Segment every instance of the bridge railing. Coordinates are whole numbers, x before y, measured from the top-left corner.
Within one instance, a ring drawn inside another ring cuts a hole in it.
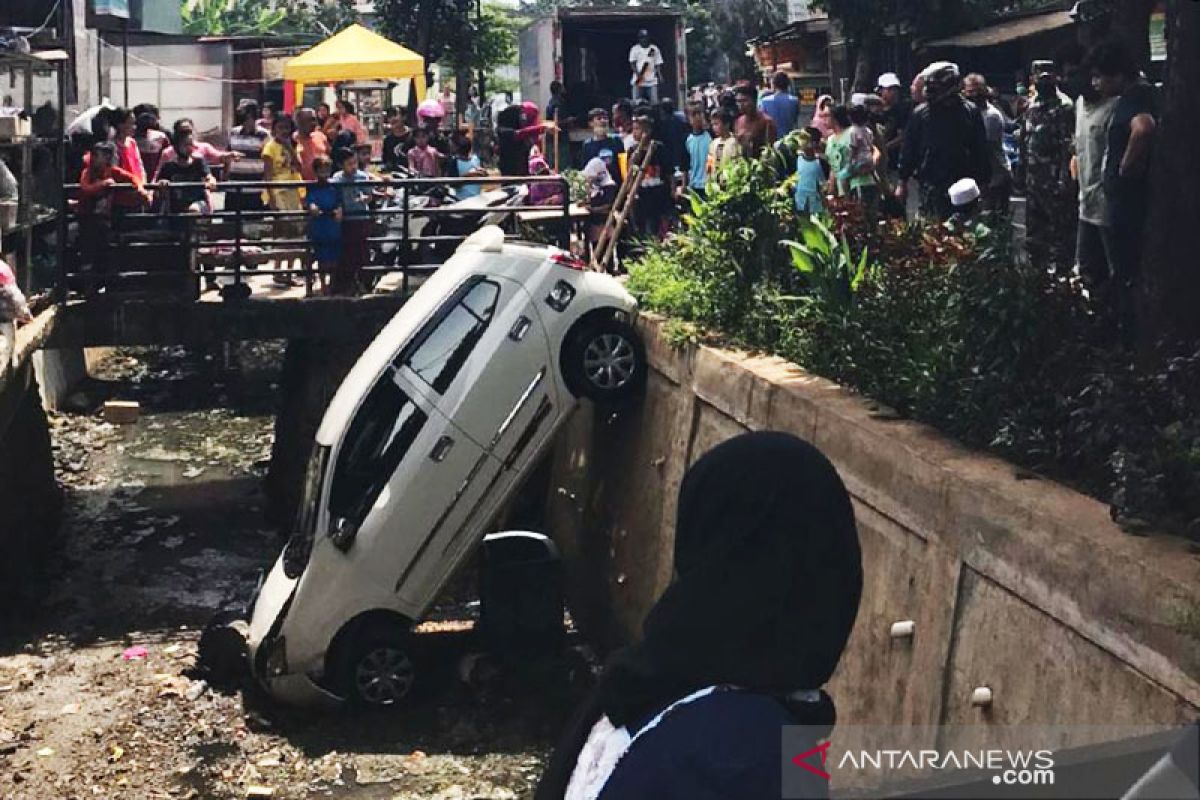
[[[217,283],[225,300],[248,297],[253,292],[252,279],[258,276],[301,280],[309,296],[321,277],[308,229],[309,211],[245,207],[247,203],[228,201],[281,190],[303,191],[317,184],[309,181],[221,181],[214,185],[191,182],[145,185],[155,201],[148,206],[120,202],[139,190],[128,184],[117,184],[106,189],[103,214],[90,201],[81,205],[79,184],[65,186],[66,246],[58,267],[57,298],[64,302],[72,292],[91,296],[98,292],[200,296],[206,285]],[[435,271],[471,233],[486,224],[501,224],[509,238],[520,238],[530,225],[545,230],[545,238],[569,250],[573,227],[585,218],[570,203],[570,183],[561,176],[522,177],[491,176],[476,178],[407,178],[335,183],[336,188],[362,187],[372,189],[365,262],[357,269],[366,290],[387,274],[400,274],[399,291],[409,292],[411,278]],[[172,199],[182,190],[205,191],[211,205],[213,194],[224,197],[220,207],[202,213],[172,209]],[[556,186],[560,198],[548,204],[534,204],[528,197],[536,185]],[[448,190],[479,185],[486,200],[447,201]]]

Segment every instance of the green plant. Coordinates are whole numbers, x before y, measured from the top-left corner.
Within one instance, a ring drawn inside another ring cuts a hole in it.
[[[810,292],[815,300],[833,308],[848,309],[853,293],[857,291],[867,274],[869,254],[868,248],[863,247],[859,256],[855,257],[846,235],[837,237],[821,219],[813,217],[801,223],[801,241],[785,240],[780,243],[789,249],[793,265],[805,278]]]
[[[672,342],[696,339],[701,328],[745,346],[774,352],[974,446],[994,450],[1019,463],[1062,478],[1111,502],[1114,518],[1131,527],[1144,518],[1200,538],[1200,378],[1200,352],[1183,351],[1150,363],[1137,363],[1113,344],[1111,326],[1078,284],[1014,254],[1007,225],[984,222],[967,226],[874,219],[856,205],[835,200],[821,220],[798,219],[787,198],[780,199],[770,160],[737,163],[724,172],[705,200],[693,199],[683,230],[630,265],[629,287],[645,306],[672,316]]]

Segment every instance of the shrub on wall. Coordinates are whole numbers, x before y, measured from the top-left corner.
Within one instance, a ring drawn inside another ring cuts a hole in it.
[[[1139,517],[1149,517],[1171,529],[1200,531],[1200,353],[1179,355],[1152,365],[1137,365],[1120,348],[1077,281],[1064,279],[1012,252],[1008,224],[947,225],[866,219],[856,206],[835,202],[822,219],[799,218],[766,164],[744,161],[727,170],[706,200],[694,199],[681,231],[631,265],[629,287],[644,305],[746,347],[773,352],[976,446],[989,448],[1025,465],[1051,473],[1110,501],[1116,518],[1135,528]]]

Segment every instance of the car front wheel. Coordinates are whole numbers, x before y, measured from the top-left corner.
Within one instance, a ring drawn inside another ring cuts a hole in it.
[[[401,704],[410,697],[417,678],[417,669],[405,637],[374,633],[367,633],[359,638],[347,648],[339,666],[338,684],[343,696],[357,705],[371,707],[393,707]]]
[[[609,318],[587,323],[571,337],[564,348],[563,367],[569,386],[576,395],[586,397],[600,403],[617,403],[632,399],[644,384],[647,372],[645,349],[640,337],[634,328],[627,323]]]

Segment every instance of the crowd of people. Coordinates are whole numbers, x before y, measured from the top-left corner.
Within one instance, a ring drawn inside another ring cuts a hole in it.
[[[544,113],[534,102],[509,103],[457,127],[452,97],[430,98],[416,106],[412,126],[404,109],[389,109],[379,172],[417,178],[550,175],[573,167],[585,177],[594,238],[635,161],[642,173],[631,224],[635,236],[654,239],[670,233],[685,194],[704,195],[732,161],[768,155],[781,182],[790,181],[798,213],[820,213],[834,196],[861,205],[871,216],[902,218],[916,214],[942,221],[984,213],[1008,217],[1016,190],[1025,194],[1025,242],[1031,260],[1065,275],[1077,271],[1124,331],[1130,328],[1148,185],[1146,175],[1154,129],[1154,92],[1120,44],[1101,43],[1067,81],[1062,65],[1039,60],[1010,104],[978,73],[962,75],[957,64],[933,62],[906,84],[895,72],[880,74],[873,92],[854,93],[843,103],[822,95],[809,115],[783,72],[772,75],[769,86],[697,87],[683,109],[636,86],[635,96],[586,113],[587,137],[573,148],[560,146],[560,133],[579,125],[562,85],[554,82]],[[371,144],[350,100],[282,114],[273,104],[243,101],[224,148],[199,139],[189,118],[163,129],[153,105],[101,112],[92,123],[96,141],[81,166],[80,210],[92,218],[151,207],[203,214],[212,211],[213,170],[234,181],[350,183],[340,193],[289,185],[261,189],[223,187],[225,209],[309,213],[308,233],[334,291],[352,291],[366,251],[365,191],[356,185],[380,177],[371,170]],[[528,203],[561,203],[562,184],[533,184]],[[454,188],[461,199],[479,193],[482,184],[465,181]],[[133,187],[125,192],[108,191],[118,183]],[[290,236],[304,236],[295,222]]]
[[[481,177],[486,174],[466,132],[445,132],[442,127],[445,105],[432,98],[418,105],[416,129],[407,127],[403,111],[391,110],[382,151],[382,173],[372,170],[372,145],[351,101],[339,99],[332,109],[324,103],[282,114],[274,104],[243,100],[237,108],[237,125],[225,134],[225,148],[200,139],[190,118],[180,118],[165,131],[155,107],[144,103],[131,109],[100,109],[92,120],[89,141],[76,141],[79,174],[78,211],[81,222],[81,252],[90,256],[97,286],[103,286],[107,249],[100,240],[109,238],[113,216],[150,211],[205,215],[213,213],[217,170],[228,182],[219,186],[225,211],[255,212],[292,212],[275,220],[275,239],[309,242],[318,264],[320,287],[332,294],[354,293],[360,286],[361,267],[368,262],[369,204],[380,191],[368,185],[398,171],[413,177]],[[283,287],[297,285],[280,260],[274,283]],[[477,184],[458,186],[460,198],[480,192]]]
[[[629,155],[649,139],[658,143],[636,202],[638,234],[663,237],[671,227],[675,197],[688,191],[702,196],[729,160],[771,154],[781,181],[791,180],[798,213],[820,213],[831,196],[862,204],[868,214],[894,218],[920,215],[930,219],[966,222],[985,212],[1007,227],[1016,191],[1025,194],[1025,247],[1031,261],[1066,277],[1078,272],[1097,304],[1127,338],[1134,326],[1133,305],[1147,201],[1149,156],[1155,132],[1154,91],[1120,42],[1104,42],[1094,47],[1080,65],[1034,61],[1028,85],[1018,86],[1014,104],[1007,101],[978,73],[962,74],[958,65],[940,60],[925,67],[907,87],[896,73],[880,74],[874,92],[853,93],[845,104],[823,95],[808,118],[785,73],[776,73],[763,91],[747,83],[724,88],[709,85],[692,91],[684,114],[676,111],[672,101],[620,100],[610,110],[593,109],[588,116],[592,132],[577,158],[597,197],[607,197],[624,176]],[[609,174],[590,164],[599,158]]]

